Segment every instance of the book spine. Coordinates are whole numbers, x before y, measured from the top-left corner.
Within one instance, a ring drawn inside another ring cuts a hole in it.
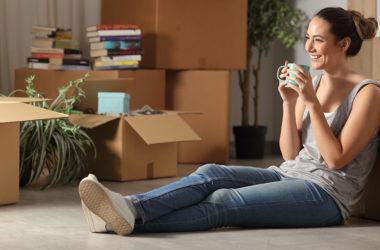
[[[91,67],[88,65],[62,65],[64,64],[60,65],[58,69],[61,70],[91,70]]]
[[[96,32],[93,32],[87,34],[90,36],[118,36],[135,35],[141,35],[141,30],[139,29],[135,29],[137,30],[100,30]]]
[[[32,62],[33,63],[49,63],[49,58],[36,58],[28,57],[27,60],[28,63]]]
[[[138,68],[138,65],[121,65],[119,66],[109,66],[95,67],[94,70],[109,70],[126,69],[133,69]]]
[[[139,29],[139,25],[133,24],[113,24],[109,25],[96,25],[96,30],[113,30],[130,29]]]
[[[141,41],[105,41],[103,42],[90,44],[90,48],[93,50],[100,49],[124,49],[137,48],[141,48]]]
[[[80,60],[76,59],[63,59],[62,62],[63,65],[85,65],[85,66],[89,65],[89,60],[79,59]]]
[[[107,54],[108,56],[121,55],[141,55],[143,54],[143,50],[137,49],[131,49],[129,50],[107,50]]]
[[[130,65],[138,65],[138,61],[96,61],[94,64],[95,67],[111,66],[115,66]]]
[[[32,57],[35,58],[63,58],[64,56],[64,54],[60,54],[48,53],[32,53]]]

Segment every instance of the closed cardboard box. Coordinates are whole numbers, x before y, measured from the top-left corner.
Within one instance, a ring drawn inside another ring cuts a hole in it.
[[[131,23],[140,25],[142,32],[142,39],[144,54],[141,67],[146,68],[185,69],[246,69],[247,13],[247,0],[141,0],[137,1],[131,0],[102,0],[102,24]]]
[[[181,117],[174,113],[169,114],[145,115],[121,117],[100,115],[71,115],[70,118],[75,124],[82,126],[93,140],[97,149],[97,157],[96,161],[90,164],[90,171],[103,180],[123,181],[175,176],[177,175],[177,141],[185,141],[200,140],[200,138]]]
[[[28,104],[20,103],[24,102],[40,101],[42,99],[22,98],[12,98],[0,97],[0,158],[2,162],[0,168],[0,205],[16,203],[19,199],[19,147],[20,149],[19,140],[20,132],[19,123],[23,121],[42,120],[46,119],[61,118],[67,117],[67,115],[62,114],[45,109],[39,108]]]
[[[179,143],[178,156],[179,162],[186,163],[221,163],[226,164],[229,160],[229,132],[230,128],[229,121],[229,106],[230,72],[225,70],[189,70],[185,71],[167,71],[167,90],[166,95],[167,109],[171,110],[189,110],[200,111],[203,115],[189,115],[183,116],[184,120],[199,134],[202,140],[197,142]]]
[[[380,201],[379,197],[380,189],[380,146],[379,148],[376,161],[371,172],[368,177],[367,183],[365,188],[363,196],[359,203],[354,207],[353,211],[353,215],[369,219],[380,220]]]
[[[34,83],[35,87],[40,93],[44,93],[48,98],[55,98],[58,94],[58,87],[66,85],[71,81],[81,77],[85,75],[85,73],[89,72],[90,76],[83,85],[88,92],[86,100],[93,103],[97,103],[97,91],[112,91],[131,92],[131,109],[137,109],[146,104],[150,105],[154,109],[165,109],[165,70],[145,70],[141,69],[135,70],[120,70],[102,71],[69,71],[47,70],[41,70],[21,68],[15,70],[15,89],[25,89],[26,84],[24,80],[27,76],[34,75],[36,76]]]

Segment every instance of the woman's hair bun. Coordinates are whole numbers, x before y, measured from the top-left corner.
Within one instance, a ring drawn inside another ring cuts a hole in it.
[[[378,24],[377,20],[374,17],[366,18],[359,12],[354,10],[349,10],[353,19],[354,25],[355,23],[356,30],[359,36],[362,40],[374,38],[376,35]]]

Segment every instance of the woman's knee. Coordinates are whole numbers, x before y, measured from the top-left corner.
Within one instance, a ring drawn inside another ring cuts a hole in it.
[[[223,189],[219,189],[211,193],[204,201],[216,204],[222,204],[225,206],[229,206],[233,204],[234,204],[241,199],[240,195],[239,194],[235,189],[227,188],[221,188]]]
[[[217,164],[211,163],[210,164],[206,164],[199,167],[194,173],[200,175],[209,175],[213,173],[215,173],[216,170],[222,166]]]

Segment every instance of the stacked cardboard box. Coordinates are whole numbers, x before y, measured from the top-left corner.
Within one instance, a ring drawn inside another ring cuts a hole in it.
[[[190,163],[205,163],[210,162],[227,163],[229,156],[229,95],[230,69],[246,69],[246,49],[247,1],[243,0],[142,0],[138,1],[128,0],[108,0],[102,2],[102,24],[123,23],[137,23],[144,32],[142,36],[144,44],[144,57],[140,65],[144,68],[159,68],[167,70],[167,89],[166,100],[168,109],[201,111],[203,116],[189,116],[185,119],[202,136],[202,141],[189,143],[185,145],[180,144],[179,151],[179,161]]]
[[[1,97],[0,100],[0,158],[2,162],[1,166],[0,181],[0,205],[6,204],[10,204],[18,202],[19,196],[19,147],[20,149],[19,140],[19,123],[23,121],[41,120],[67,117],[67,115],[62,114],[23,103],[26,102],[40,101],[43,99],[21,98]]]

